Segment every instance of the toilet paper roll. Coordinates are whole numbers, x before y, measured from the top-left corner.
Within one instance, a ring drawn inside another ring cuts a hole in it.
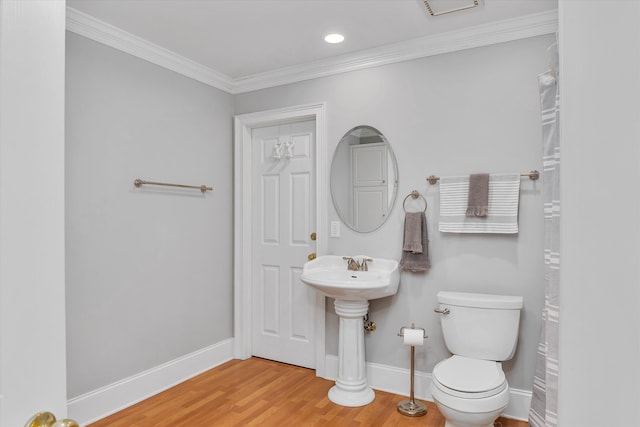
[[[424,341],[423,330],[419,329],[412,329],[404,328],[403,330],[404,340],[404,344],[410,346],[422,346]]]

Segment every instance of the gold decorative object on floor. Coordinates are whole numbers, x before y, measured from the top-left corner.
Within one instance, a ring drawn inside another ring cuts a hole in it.
[[[27,422],[24,427],[80,427],[76,421],[70,419],[56,420],[56,417],[52,413],[48,412],[39,412],[32,417]]]

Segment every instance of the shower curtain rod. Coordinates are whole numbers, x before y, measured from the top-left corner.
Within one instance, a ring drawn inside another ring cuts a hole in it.
[[[532,180],[538,180],[540,176],[540,173],[536,170],[532,170],[532,171],[525,173],[521,173],[520,176],[522,177],[526,176],[530,178]],[[440,177],[432,175],[427,178],[427,180],[430,184],[434,185],[439,181]]]
[[[139,188],[143,185],[149,185],[168,186],[173,187],[186,188],[199,189],[203,194],[207,191],[213,191],[214,188],[203,185],[199,186],[189,185],[175,184],[158,182],[148,181],[140,179],[136,179],[134,182],[134,185]]]

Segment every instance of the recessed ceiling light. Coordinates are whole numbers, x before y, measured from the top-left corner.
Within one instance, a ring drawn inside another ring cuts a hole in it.
[[[340,34],[336,33],[332,33],[327,35],[326,35],[324,39],[327,43],[331,43],[333,44],[340,43],[344,40],[344,36]]]

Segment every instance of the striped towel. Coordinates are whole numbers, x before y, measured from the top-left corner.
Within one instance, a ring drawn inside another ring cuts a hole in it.
[[[440,208],[439,231],[443,232],[464,233],[489,233],[512,234],[518,233],[518,214],[520,179],[520,174],[491,174],[489,181],[488,213],[486,217],[466,217],[469,187],[469,176],[459,177],[440,177]]]

